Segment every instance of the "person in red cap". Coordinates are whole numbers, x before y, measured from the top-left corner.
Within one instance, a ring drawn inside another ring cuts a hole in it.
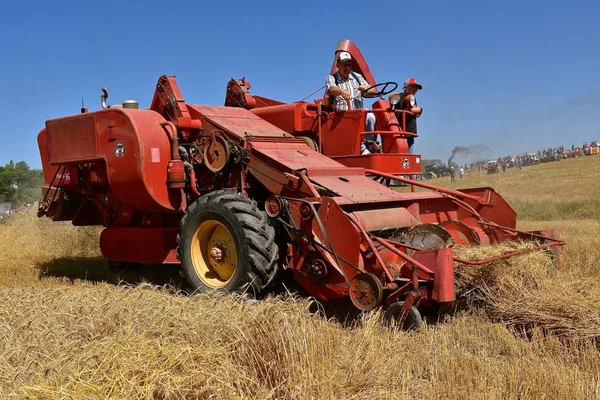
[[[422,90],[422,85],[418,83],[416,79],[411,77],[404,82],[403,92],[401,94],[395,93],[390,93],[390,99],[394,96],[400,96],[400,100],[393,108],[412,112],[415,115],[406,115],[406,131],[417,134],[417,119],[421,116],[423,109],[417,105],[416,96],[415,96],[418,90]],[[410,136],[407,140],[410,151],[410,149],[414,143],[414,138]]]

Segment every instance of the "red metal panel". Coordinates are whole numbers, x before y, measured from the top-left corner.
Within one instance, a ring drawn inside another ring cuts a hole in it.
[[[338,156],[332,156],[333,159],[347,166],[356,167],[360,167],[377,170],[385,173],[397,175],[406,175],[421,174],[421,159],[420,155],[383,153],[383,154],[358,155]]]
[[[329,189],[348,200],[355,203],[376,203],[394,201],[411,201],[442,198],[442,196],[436,193],[428,192],[400,193],[393,190],[365,176],[348,175],[332,176],[320,176],[312,174],[308,177],[317,184]]]
[[[213,106],[195,105],[187,105],[193,118],[205,119],[227,132],[242,138],[253,136],[262,137],[293,137],[282,130],[243,108]]]
[[[159,114],[150,110],[139,110],[114,108],[48,121],[45,133],[41,131],[38,139],[42,140],[46,136],[49,162],[79,164],[104,160],[107,170],[108,188],[122,204],[131,204],[135,208],[147,210],[175,210],[179,208],[180,194],[178,190],[169,190],[165,183],[167,179],[167,165],[171,157],[171,146],[169,138],[160,124],[165,119]],[[44,167],[53,175],[53,167]],[[41,152],[44,145],[40,144]]]
[[[49,185],[57,171],[57,167],[51,166],[49,164],[49,159],[47,137],[46,129],[44,127],[38,134],[37,140],[38,142],[38,147],[40,152],[41,164],[43,168],[44,182]]]
[[[46,129],[49,163],[55,165],[76,162],[83,162],[98,159],[94,116],[90,114],[80,114],[82,115],[51,120],[46,122]]]
[[[436,261],[430,268],[435,272],[432,296],[432,300],[439,302],[450,302],[456,300],[455,294],[454,279],[453,256],[453,252],[451,248],[438,250]]]
[[[432,300],[439,302],[450,302],[455,300],[454,278],[453,257],[453,253],[451,248],[437,250],[429,250],[419,251],[411,255],[415,260],[427,266],[434,274],[433,285]]]
[[[364,176],[364,170],[360,168],[349,168],[319,153],[308,148],[307,144],[294,140],[288,141],[252,141],[253,151],[257,152],[267,162],[280,171],[295,171],[305,168],[308,176],[311,181],[334,192],[343,197],[346,201],[335,200],[340,204],[349,202],[354,203],[372,202],[376,203],[392,201],[413,201],[425,199],[439,199],[443,197],[437,193],[427,192],[399,193]]]
[[[177,243],[176,238],[180,228],[124,228],[107,228],[102,231],[100,239],[100,246],[103,256],[109,260],[146,263],[178,263],[176,256]]]
[[[122,203],[127,203],[139,209],[159,209],[176,210],[179,206],[179,191],[169,190],[165,183],[167,179],[167,165],[171,157],[171,144],[166,132],[159,124],[165,119],[158,113],[148,110],[108,109],[97,113],[98,152],[106,160],[110,185],[113,192]]]
[[[269,159],[281,164],[292,170],[296,170],[305,168],[309,171],[316,169],[332,168],[341,172],[347,170],[345,166],[315,151],[310,149],[306,143],[299,140],[291,141],[252,141],[252,147],[257,150],[263,155],[265,159]]]
[[[515,228],[517,214],[501,195],[491,188],[470,188],[468,189],[462,189],[459,191],[472,195],[484,197],[488,200],[486,205],[477,204],[470,200],[466,200],[467,203],[476,209],[481,216],[500,225],[511,228]],[[501,231],[496,231],[500,241],[512,238]],[[461,215],[462,217],[469,215],[465,210]]]
[[[329,260],[334,264],[339,260],[345,276],[350,279],[359,271],[352,267],[349,263],[356,267],[359,263],[360,236],[354,225],[350,222],[341,209],[331,198],[322,198],[322,203],[318,207],[317,212],[327,235],[326,237],[321,230],[316,218],[313,219],[312,228],[315,235],[319,238],[320,242],[335,253],[338,257],[319,249],[325,258]],[[347,262],[342,261],[343,258]]]
[[[255,109],[251,110],[254,114],[285,131],[290,134],[294,132],[303,130],[300,115],[301,117],[302,110],[308,103],[299,102],[301,103],[285,104]]]
[[[366,114],[366,110],[351,110],[343,112],[336,112],[328,113],[328,118],[322,122],[322,144],[323,152],[329,156],[342,156],[354,154],[359,155],[361,139],[360,135],[364,130]],[[304,118],[305,123],[314,125],[314,116],[306,115]]]
[[[349,175],[331,176],[321,176],[309,175],[310,179],[316,183],[329,189],[341,196],[354,202],[372,202],[395,201],[404,200],[401,194],[365,176],[353,176]]]

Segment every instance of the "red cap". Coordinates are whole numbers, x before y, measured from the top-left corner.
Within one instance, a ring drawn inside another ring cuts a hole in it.
[[[414,86],[418,87],[419,90],[422,90],[422,85],[418,83],[416,79],[412,77],[411,77],[404,82],[404,87],[409,86]]]

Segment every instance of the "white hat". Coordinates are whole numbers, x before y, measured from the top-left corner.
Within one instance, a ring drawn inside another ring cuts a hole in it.
[[[338,54],[337,59],[340,63],[341,62],[349,60],[352,60],[352,58],[350,54],[347,52],[343,51]]]

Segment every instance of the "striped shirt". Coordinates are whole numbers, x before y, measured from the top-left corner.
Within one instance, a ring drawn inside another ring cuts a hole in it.
[[[332,75],[329,75],[326,79],[326,91],[328,91],[330,87],[334,86],[343,90],[347,90],[350,94],[351,99],[350,100],[351,109],[363,109],[363,101],[361,93],[357,88],[362,85],[369,86],[363,76],[355,72],[351,72],[348,79],[344,79],[340,76],[339,71]],[[336,112],[341,111],[347,111],[348,107],[347,101],[340,95],[335,97],[334,105],[334,109]]]

